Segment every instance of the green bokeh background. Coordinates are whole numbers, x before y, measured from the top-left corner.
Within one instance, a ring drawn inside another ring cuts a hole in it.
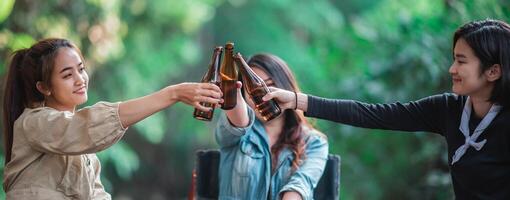
[[[510,2],[501,0],[415,0],[411,1],[393,0],[190,0],[84,0],[80,1],[62,0],[33,1],[27,0],[0,0],[0,80],[3,86],[8,60],[13,50],[28,47],[40,38],[61,37],[70,39],[80,47],[84,55],[90,76],[89,105],[101,100],[120,101],[148,94],[169,85],[189,81],[198,81],[206,69],[213,47],[229,41],[235,42],[236,50],[246,55],[262,52],[269,52],[280,56],[291,66],[303,91],[314,95],[333,98],[347,98],[371,102],[388,102],[413,100],[432,94],[450,91],[448,68],[451,63],[452,35],[456,28],[469,21],[490,18],[509,20]],[[441,137],[431,133],[408,133],[389,131],[362,129],[315,119],[317,127],[329,137],[330,153],[338,154],[342,157],[341,180],[341,199],[453,199],[453,194],[447,163],[445,143]],[[219,109],[213,122],[206,123],[192,118],[193,108],[180,103],[150,117],[130,128],[119,143],[98,154],[103,166],[102,181],[114,199],[128,200],[133,199],[185,199],[189,190],[196,149],[218,148],[212,135]],[[3,190],[0,197],[5,198]]]

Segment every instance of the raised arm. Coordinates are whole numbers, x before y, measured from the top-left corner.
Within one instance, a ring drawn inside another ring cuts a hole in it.
[[[225,110],[225,113],[229,121],[234,127],[238,127],[240,128],[248,126],[249,122],[249,118],[247,109],[247,104],[242,96],[240,88],[242,87],[242,83],[238,81],[236,84],[237,88],[237,101],[236,105],[233,109],[229,110]]]
[[[122,137],[127,127],[179,101],[192,105],[200,109],[209,109],[199,105],[199,102],[219,103],[221,94],[219,89],[216,85],[205,83],[184,83],[176,85],[167,87],[159,91],[149,95],[121,103],[116,103],[100,102],[92,106],[79,110],[74,113],[67,111],[61,111],[48,107],[44,107],[33,109],[23,114],[15,124],[15,129],[24,134],[24,136],[34,149],[42,152],[58,154],[73,155],[98,152],[112,145]]]
[[[120,103],[119,108],[119,116],[123,126],[128,127],[137,122],[161,110],[174,104],[179,101],[195,107],[206,112],[209,108],[200,105],[200,102],[206,102],[216,104],[220,103],[221,91],[218,86],[208,83],[182,83],[175,85],[169,86],[157,92],[145,96]]]
[[[217,127],[215,131],[215,137],[218,143],[222,148],[231,146],[237,144],[242,136],[251,128],[253,124],[255,119],[255,115],[253,109],[249,108],[242,95],[240,89],[243,85],[238,80],[237,85],[237,101],[236,105],[233,109],[229,110],[225,110],[225,113],[220,116]]]
[[[272,92],[264,97],[264,100],[275,98],[284,109],[292,109],[296,108],[305,111],[305,116],[329,120],[358,127],[408,131],[426,131],[438,133],[442,133],[445,129],[449,107],[460,105],[452,102],[459,100],[457,96],[450,94],[437,95],[424,98],[417,101],[412,101],[407,103],[375,104],[370,104],[358,101],[339,99],[329,99],[298,93],[297,95],[292,92],[276,88],[272,88]]]

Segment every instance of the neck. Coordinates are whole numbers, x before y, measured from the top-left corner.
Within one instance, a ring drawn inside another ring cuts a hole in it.
[[[473,112],[477,118],[483,118],[489,111],[493,103],[489,101],[485,98],[481,98],[471,97],[470,98],[472,104]]]
[[[268,122],[266,122],[264,123],[264,127],[268,135],[270,148],[271,147],[276,143],[279,137],[279,136],[282,132],[283,127],[284,123],[284,118],[283,113],[282,115]]]
[[[484,86],[471,94],[469,94],[472,103],[472,107],[475,114],[477,118],[483,118],[489,111],[493,103],[489,101],[494,85],[492,82],[490,82]]]
[[[47,99],[45,102],[45,106],[53,108],[59,111],[68,111],[74,113],[76,106],[70,107],[64,106],[53,100],[51,100]]]

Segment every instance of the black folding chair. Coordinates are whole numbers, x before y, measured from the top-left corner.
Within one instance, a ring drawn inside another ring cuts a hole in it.
[[[191,193],[192,197],[189,199],[206,200],[218,199],[219,191],[218,169],[220,160],[220,152],[216,149],[209,150],[199,150],[196,154],[196,163],[194,173],[194,179]],[[329,154],[325,169],[323,174],[319,181],[317,186],[314,191],[314,200],[330,200],[339,199],[340,177],[340,170],[341,160],[339,155]]]

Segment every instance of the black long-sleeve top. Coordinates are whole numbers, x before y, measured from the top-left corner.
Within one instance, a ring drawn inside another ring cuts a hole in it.
[[[406,103],[376,104],[370,104],[351,100],[327,99],[308,95],[308,108],[305,116],[319,118],[359,127],[378,129],[409,131],[423,131],[437,133],[444,136],[447,144],[449,165],[456,199],[471,199],[510,200],[510,113],[507,108],[503,108],[478,138],[476,142],[487,139],[486,143],[480,151],[470,147],[457,163],[451,164],[452,158],[458,148],[465,143],[465,138],[459,129],[463,109],[468,97],[445,93]]]

